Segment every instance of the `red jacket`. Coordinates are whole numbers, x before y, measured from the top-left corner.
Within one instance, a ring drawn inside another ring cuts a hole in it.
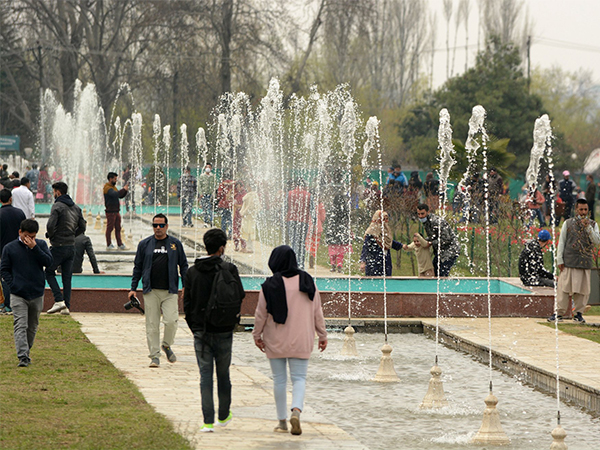
[[[216,198],[218,208],[227,209],[231,209],[233,201],[233,180],[223,180],[219,185],[217,189]]]

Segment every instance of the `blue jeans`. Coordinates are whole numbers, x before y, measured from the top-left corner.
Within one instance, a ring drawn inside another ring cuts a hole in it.
[[[529,228],[533,225],[534,219],[537,217],[538,220],[541,228],[546,226],[545,220],[540,207],[536,209],[534,207],[534,209],[530,209],[530,218],[529,222],[527,226]]]
[[[305,244],[308,231],[308,223],[292,221],[287,221],[287,227],[288,239],[290,247],[294,250],[297,258],[298,267],[303,270],[305,266],[306,248]]]
[[[49,248],[53,258],[53,263],[45,269],[46,279],[53,293],[55,303],[58,302],[64,301],[67,308],[70,308],[71,287],[74,257],[74,246],[65,246],[55,247],[53,246]],[[61,274],[63,286],[63,293],[61,290],[56,279],[56,275],[55,271],[58,266],[61,266]]]
[[[221,210],[221,227],[222,231],[226,234],[228,239],[231,239],[232,233],[232,211],[226,208]]]
[[[458,257],[453,257],[446,261],[442,261],[440,264],[440,272],[439,276],[442,277],[448,277],[450,273],[450,270],[454,264],[457,258]],[[438,276],[437,272],[438,266],[438,259],[437,254],[433,259],[432,264],[433,262],[435,276]]]
[[[200,387],[202,410],[205,424],[213,424],[215,413],[213,395],[213,379],[214,367],[216,364],[217,386],[218,397],[219,403],[218,414],[219,420],[225,420],[229,414],[231,402],[231,386],[229,369],[231,363],[233,332],[219,333],[208,333],[194,332],[194,345],[201,378],[200,383]]]
[[[295,407],[302,412],[304,401],[307,371],[309,359],[287,358],[275,358],[269,360],[271,367],[273,377],[274,391],[278,420],[285,420],[287,417],[287,408],[286,385],[287,381],[286,364],[289,364],[292,383],[292,411]]]
[[[212,227],[213,225],[213,215],[212,194],[207,194],[203,195],[200,201],[202,212],[202,217],[204,222]]]

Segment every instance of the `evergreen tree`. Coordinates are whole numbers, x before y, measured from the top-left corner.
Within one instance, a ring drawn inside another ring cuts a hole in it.
[[[498,38],[491,37],[488,41],[486,49],[477,56],[476,65],[460,76],[449,79],[440,89],[433,94],[429,102],[417,105],[405,118],[400,125],[400,133],[416,163],[424,167],[431,166],[437,151],[437,131],[439,124],[438,113],[443,108],[447,108],[450,114],[454,138],[464,142],[467,136],[469,120],[474,106],[481,105],[487,110],[486,128],[489,135],[501,139],[509,139],[506,151],[515,155],[509,166],[504,168],[519,174],[524,173],[529,163],[529,156],[533,143],[533,129],[536,118],[545,113],[540,96],[529,94],[527,80],[523,73],[518,48],[508,44],[501,44]],[[509,160],[503,157],[498,161],[491,160],[490,164],[499,165]]]

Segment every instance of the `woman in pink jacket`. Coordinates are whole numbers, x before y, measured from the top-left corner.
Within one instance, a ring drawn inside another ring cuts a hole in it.
[[[300,417],[303,407],[308,361],[313,349],[315,332],[318,336],[320,352],[327,348],[327,336],[321,304],[320,296],[313,279],[309,274],[298,268],[296,256],[291,247],[284,245],[274,249],[268,263],[273,275],[263,283],[255,313],[255,324],[253,334],[256,346],[268,356],[271,366],[274,384],[274,394],[279,422],[274,431],[288,433],[287,421],[286,383],[287,379],[286,366],[289,365],[292,384],[292,414],[290,420],[292,434],[301,435]]]

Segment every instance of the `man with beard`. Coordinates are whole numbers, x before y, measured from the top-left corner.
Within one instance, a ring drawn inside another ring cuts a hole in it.
[[[572,298],[574,310],[573,320],[579,323],[586,323],[582,315],[589,298],[591,287],[591,269],[593,265],[593,254],[594,246],[600,244],[600,233],[597,223],[587,217],[589,210],[586,199],[577,199],[575,207],[575,217],[566,220],[563,224],[560,234],[557,255],[557,261],[560,272],[557,287],[557,310],[547,321],[562,321],[567,312],[570,297]]]

